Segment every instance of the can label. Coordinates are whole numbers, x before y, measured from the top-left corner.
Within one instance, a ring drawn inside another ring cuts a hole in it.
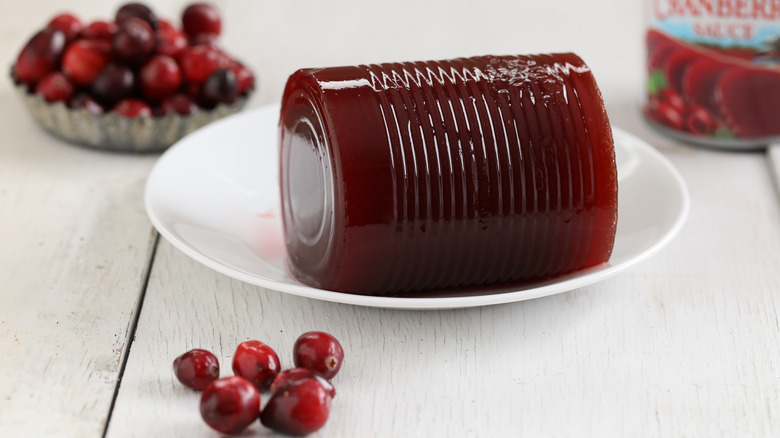
[[[765,142],[780,135],[780,0],[647,0],[647,99],[643,109],[644,115],[651,124],[674,136],[700,143],[717,145],[736,146]]]

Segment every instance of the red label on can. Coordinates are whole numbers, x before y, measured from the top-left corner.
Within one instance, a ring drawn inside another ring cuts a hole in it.
[[[647,120],[665,132],[677,137],[705,144],[735,147],[765,143],[780,135],[780,0],[647,0],[648,29],[646,34],[647,56],[647,100],[643,110]]]

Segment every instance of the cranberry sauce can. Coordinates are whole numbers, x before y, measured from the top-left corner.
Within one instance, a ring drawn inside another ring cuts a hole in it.
[[[701,145],[733,149],[761,147],[780,138],[780,0],[646,0],[647,30],[646,34],[647,98],[643,108],[644,117],[653,127],[672,137]]]
[[[592,73],[582,59],[571,53],[541,55],[485,56],[436,61],[391,63],[298,70],[287,82],[280,112],[280,186],[284,229],[290,270],[301,282],[326,290],[374,295],[390,295],[549,278],[609,261],[616,233],[618,184],[613,139],[603,100]]]

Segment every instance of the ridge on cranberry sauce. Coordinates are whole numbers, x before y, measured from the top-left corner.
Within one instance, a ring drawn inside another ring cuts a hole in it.
[[[485,56],[439,61],[393,63],[299,70],[288,79],[282,102],[280,122],[280,184],[289,269],[299,281],[323,289],[360,294],[383,295],[518,282],[553,277],[607,262],[612,252],[617,222],[617,174],[611,129],[600,91],[589,68],[576,54],[564,53],[522,56]]]
[[[643,109],[644,116],[652,125],[673,136],[704,145],[732,147],[763,146],[780,137],[780,3],[755,0],[707,0],[692,2],[677,0],[647,0],[648,27],[646,36],[647,56],[647,99]]]

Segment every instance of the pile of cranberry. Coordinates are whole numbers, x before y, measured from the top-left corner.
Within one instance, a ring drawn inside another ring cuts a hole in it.
[[[293,348],[294,368],[282,370],[278,355],[271,347],[257,340],[245,341],[238,346],[234,354],[232,364],[234,376],[219,378],[220,369],[218,360],[213,353],[202,349],[191,350],[175,359],[173,363],[174,373],[180,382],[191,389],[203,390],[200,403],[201,416],[208,425],[220,433],[229,434],[239,434],[259,418],[264,426],[281,433],[300,436],[319,430],[327,421],[335,391],[330,381],[338,372],[341,367],[344,355],[342,345],[331,335],[325,332],[313,331],[302,334],[296,341]],[[261,411],[260,392],[270,391],[270,398]]]
[[[212,5],[204,3],[190,4],[182,13],[180,28],[165,20],[159,19],[149,7],[140,3],[128,3],[118,9],[113,21],[94,21],[86,25],[72,14],[64,13],[56,16],[29,40],[19,54],[12,71],[13,80],[50,102],[63,102],[72,108],[83,108],[98,116],[110,110],[129,118],[141,116],[160,116],[171,113],[187,116],[201,108],[210,109],[220,104],[231,104],[254,88],[254,75],[247,67],[230,56],[216,44],[222,27],[220,14]]]

